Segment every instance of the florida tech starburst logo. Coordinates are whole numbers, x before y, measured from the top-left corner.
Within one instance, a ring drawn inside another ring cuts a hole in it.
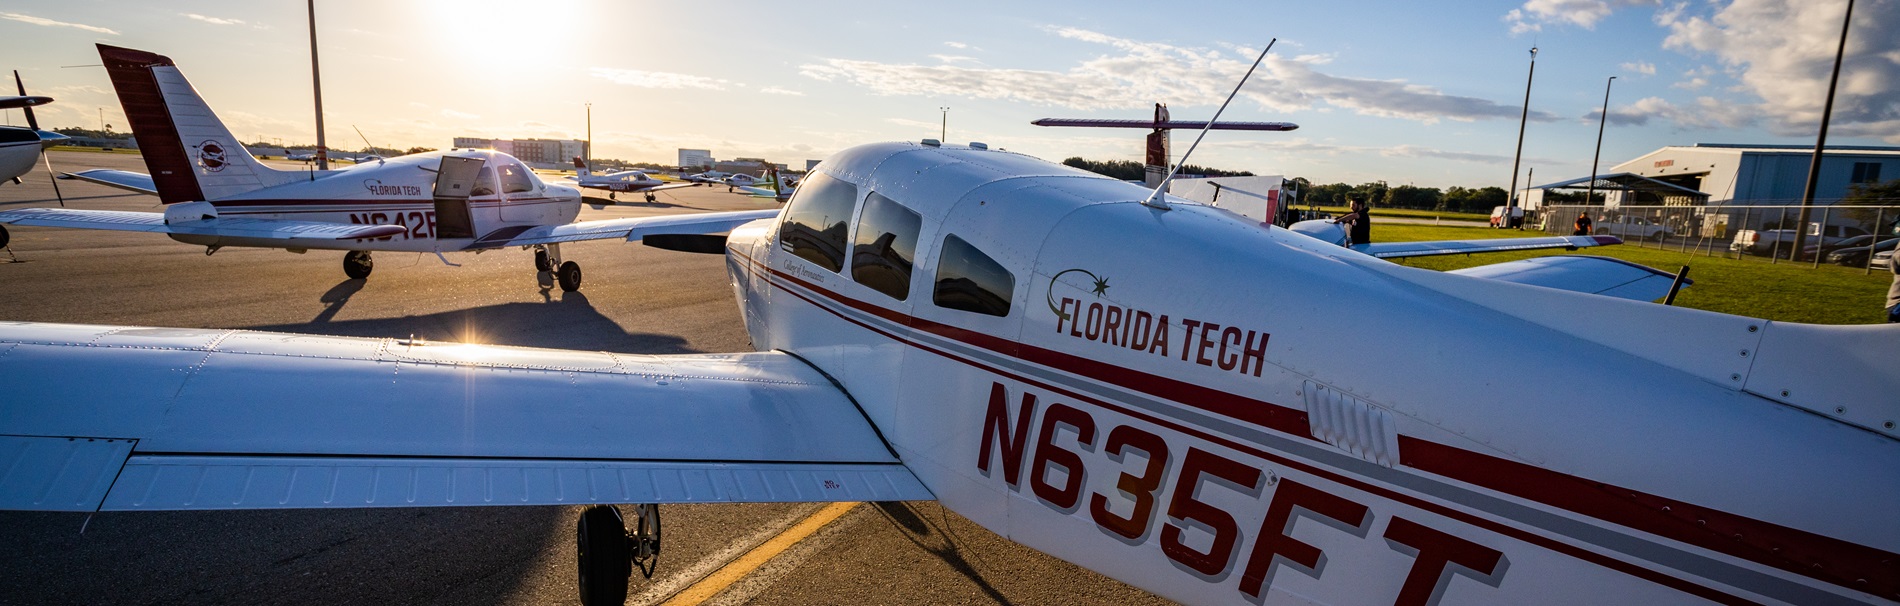
[[[227,166],[227,153],[225,147],[213,140],[206,140],[198,146],[199,156],[199,163],[207,172],[219,172]]]
[[[1072,316],[1059,304],[1054,296],[1055,286],[1062,276],[1072,273],[1078,273],[1086,276],[1093,281],[1089,291],[1099,298],[1105,294],[1109,287],[1107,278],[1098,276],[1084,269],[1074,268],[1059,272],[1052,277],[1046,295],[1046,301],[1052,311],[1058,316],[1059,320],[1065,322],[1071,320]]]

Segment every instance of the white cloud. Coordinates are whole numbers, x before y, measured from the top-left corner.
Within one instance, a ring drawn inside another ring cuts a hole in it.
[[[770,94],[792,96],[805,96],[804,92],[777,87],[766,87],[759,90],[760,93]]]
[[[1620,65],[1622,69],[1647,76],[1655,75],[1656,71],[1655,65],[1647,62],[1642,62],[1627,62]]]
[[[1708,14],[1693,14],[1690,5],[1677,5],[1658,12],[1654,20],[1670,31],[1663,46],[1691,54],[1712,56],[1739,83],[1738,90],[1758,96],[1760,103],[1723,102],[1724,115],[1743,112],[1780,136],[1813,136],[1818,126],[1841,29],[1844,4],[1795,2],[1779,0],[1738,0],[1712,8]],[[1874,136],[1900,144],[1900,54],[1892,51],[1892,41],[1900,38],[1900,2],[1859,2],[1854,15],[1831,122],[1830,136]],[[1701,86],[1714,71],[1690,72],[1691,79],[1680,86]],[[1704,116],[1683,115],[1688,124],[1708,123]],[[1697,111],[1706,109],[1703,100],[1698,100]]]
[[[439,111],[441,115],[448,118],[460,120],[472,120],[479,119],[480,115],[445,108]]]
[[[1660,0],[1528,0],[1520,8],[1511,10],[1505,15],[1504,20],[1511,25],[1510,31],[1514,34],[1541,31],[1545,25],[1571,25],[1591,30],[1600,22],[1618,9],[1631,6],[1654,6],[1662,4]]]
[[[973,57],[955,55],[933,54],[929,57],[936,59],[941,62],[947,64],[955,64],[961,62],[965,62],[980,65],[982,62]]]
[[[966,49],[971,48],[967,44],[959,42],[951,41],[947,41],[943,43],[946,46],[957,49]]]
[[[590,69],[591,75],[619,84],[647,88],[672,89],[696,88],[700,89],[723,90],[733,83],[727,80],[707,77],[665,72],[599,67]]]
[[[1128,40],[1076,28],[1056,28],[1049,31],[1063,38],[1113,47],[1123,52],[1095,57],[1064,71],[886,63],[835,58],[800,66],[801,74],[819,80],[853,83],[870,89],[877,94],[1002,99],[1081,110],[1146,108],[1159,99],[1177,107],[1218,106],[1250,63],[1218,51]],[[1441,120],[1516,119],[1519,108],[1482,99],[1450,95],[1432,87],[1395,80],[1380,80],[1335,76],[1314,70],[1320,59],[1301,60],[1270,56],[1240,95],[1264,108],[1277,111],[1348,109],[1360,114],[1429,122]],[[1557,117],[1547,112],[1532,112],[1532,120],[1551,121]]]
[[[99,33],[119,36],[119,32],[106,28],[75,23],[63,22],[34,16],[12,13],[0,13],[0,19],[12,20],[35,25],[53,27],[69,27]]]
[[[1316,155],[1336,156],[1355,155],[1361,156],[1374,155],[1391,158],[1424,158],[1493,165],[1508,165],[1513,159],[1511,155],[1494,154],[1440,149],[1410,144],[1393,146],[1359,146],[1318,142],[1303,138],[1294,138],[1286,140],[1267,141],[1251,140],[1232,140],[1206,143],[1207,147],[1220,148],[1243,149],[1307,156]],[[1563,161],[1546,158],[1525,158],[1533,163],[1545,165],[1561,163]]]
[[[191,19],[200,21],[216,25],[243,25],[245,22],[241,20],[220,18],[191,13],[181,13],[181,15]]]

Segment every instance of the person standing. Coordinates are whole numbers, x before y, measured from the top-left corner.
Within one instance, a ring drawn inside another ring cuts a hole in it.
[[[1351,212],[1336,219],[1337,223],[1349,223],[1349,237],[1353,246],[1371,243],[1369,209],[1363,195],[1350,195],[1351,205]]]
[[[1890,270],[1893,274],[1893,281],[1886,299],[1887,307],[1887,323],[1900,323],[1900,259],[1892,259],[1889,263]]]
[[[1575,230],[1572,235],[1590,235],[1593,227],[1593,222],[1588,215],[1588,210],[1581,212],[1575,222]]]

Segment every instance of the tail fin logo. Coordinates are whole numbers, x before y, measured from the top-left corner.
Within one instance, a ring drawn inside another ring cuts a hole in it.
[[[198,146],[199,164],[209,172],[219,172],[227,166],[227,157],[225,147],[213,140],[206,140]]]

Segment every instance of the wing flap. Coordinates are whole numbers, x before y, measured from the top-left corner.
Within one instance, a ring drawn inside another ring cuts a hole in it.
[[[0,408],[0,481],[0,508],[205,509],[268,507],[343,507],[596,502],[700,502],[930,498],[853,403],[823,375],[786,353],[653,356],[253,332],[0,323],[0,384],[8,385],[8,405]],[[119,452],[92,445],[83,453],[112,463],[73,467],[81,471],[109,466],[120,479],[108,495],[61,473],[77,455],[56,450],[71,435],[120,440]],[[31,499],[21,496],[48,489],[73,498]]]
[[[150,195],[157,195],[154,182],[150,175],[141,173],[108,169],[92,169],[71,173],[63,173],[60,178],[80,180]]]
[[[0,436],[0,509],[55,511],[95,511],[136,443],[131,440],[59,437]]]
[[[1674,275],[1646,266],[1608,257],[1573,255],[1557,255],[1493,264],[1444,272],[1449,273],[1641,301],[1654,301],[1667,295],[1674,281]],[[1685,286],[1693,283],[1685,278]]]
[[[1622,240],[1613,236],[1550,236],[1546,237],[1378,243],[1355,245],[1352,249],[1380,258],[1399,258],[1410,257],[1561,248],[1572,249],[1622,244]]]
[[[629,241],[636,241],[647,235],[695,235],[724,233],[751,221],[776,217],[779,209],[761,210],[687,214],[589,221],[560,225],[537,226],[504,239],[485,239],[474,244],[474,248],[521,246],[599,239],[620,238]]]
[[[102,510],[173,510],[548,505],[607,503],[815,502],[935,499],[912,474],[899,464],[805,464],[462,459],[287,457],[133,456],[103,502]]]
[[[214,218],[168,224],[163,213],[69,209],[30,208],[5,211],[0,211],[0,223],[34,226],[119,231],[126,231],[286,240],[301,239],[338,240],[381,237],[405,233],[407,228],[394,225],[356,225],[336,223],[242,218]]]

